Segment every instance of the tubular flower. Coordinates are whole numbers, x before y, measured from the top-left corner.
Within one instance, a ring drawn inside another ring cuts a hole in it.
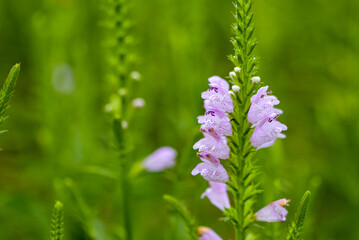
[[[210,188],[207,188],[205,192],[201,195],[201,198],[207,197],[213,205],[220,209],[221,211],[225,211],[225,208],[230,208],[230,204],[227,192],[227,186],[225,183],[213,182],[209,182]]]
[[[205,115],[198,117],[198,123],[201,124],[201,130],[204,136],[204,137],[194,144],[193,149],[198,149],[198,155],[203,162],[198,164],[192,172],[192,175],[196,175],[200,173],[207,181],[214,182],[224,182],[228,181],[228,175],[225,169],[220,163],[219,159],[228,159],[230,150],[227,144],[226,136],[232,136],[232,129],[228,115],[228,112],[233,112],[233,103],[230,95],[229,94],[229,84],[221,78],[217,76],[209,77],[209,89],[201,94],[204,101]]]
[[[198,229],[197,230],[200,236],[199,240],[222,240],[222,238],[211,229],[207,227],[198,227]]]
[[[288,204],[291,201],[284,198],[271,203],[260,210],[256,213],[255,214],[255,219],[259,221],[270,222],[277,222],[282,221],[282,222],[286,221],[286,217],[288,213],[288,212],[285,208]]]
[[[170,147],[161,147],[151,154],[145,158],[142,164],[145,169],[150,172],[158,172],[163,170],[167,168],[173,167],[175,165],[175,161],[177,154],[176,150]]]
[[[207,161],[203,161],[205,162],[200,163],[193,169],[191,174],[194,175],[201,174],[204,179],[210,182],[220,182],[218,183],[227,182],[229,179],[228,174],[224,167],[218,162],[219,163],[214,163]]]
[[[252,127],[256,127],[250,139],[251,145],[259,149],[271,146],[274,144],[277,138],[285,138],[285,135],[280,132],[287,130],[287,126],[279,122],[277,119],[283,112],[282,110],[274,108],[274,106],[279,104],[279,100],[275,96],[271,95],[270,96],[271,92],[267,92],[268,86],[260,88],[257,92],[251,99],[252,104],[249,110],[248,115],[248,121],[253,124]]]

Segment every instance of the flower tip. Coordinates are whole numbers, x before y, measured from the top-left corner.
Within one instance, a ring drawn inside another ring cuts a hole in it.
[[[256,76],[251,78],[252,83],[259,83],[261,79],[259,78],[261,77]]]
[[[197,229],[197,233],[200,235],[203,235],[209,232],[211,229],[207,227],[203,226],[199,226]]]
[[[279,206],[283,207],[288,206],[291,200],[289,199],[284,199],[279,202]]]
[[[236,78],[236,73],[232,71],[232,72],[229,73],[230,78],[233,80]]]

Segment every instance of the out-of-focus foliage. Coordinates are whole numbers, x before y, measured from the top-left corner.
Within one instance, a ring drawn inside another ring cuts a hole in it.
[[[10,117],[1,127],[10,131],[0,135],[0,208],[0,239],[46,239],[49,233],[52,204],[56,198],[65,204],[65,239],[119,239],[123,230],[118,226],[119,218],[116,185],[113,179],[92,173],[105,171],[88,167],[97,165],[115,171],[110,118],[104,111],[105,104],[109,101],[105,61],[105,29],[100,25],[105,16],[103,10],[105,1],[87,0],[14,0],[0,2],[0,79],[4,79],[14,62],[22,62],[22,70],[9,113]],[[358,0],[336,1],[271,1],[257,0],[254,7],[255,34],[259,42],[256,52],[260,62],[259,75],[281,101],[280,108],[285,111],[280,120],[288,126],[287,139],[278,141],[273,148],[260,150],[258,158],[264,174],[261,180],[264,192],[259,199],[258,208],[283,197],[292,199],[292,203],[298,203],[303,192],[309,189],[313,194],[307,212],[304,239],[359,239],[358,221],[359,203],[359,126],[356,121],[359,116],[359,6]],[[170,194],[182,199],[199,224],[210,226],[226,240],[233,236],[230,226],[217,220],[222,214],[206,200],[200,200],[200,194],[206,189],[205,182],[199,177],[191,177],[190,172],[198,161],[191,145],[200,138],[196,117],[203,113],[201,94],[207,87],[207,78],[213,75],[226,76],[233,66],[227,58],[232,50],[230,25],[233,21],[231,1],[187,0],[180,1],[164,0],[134,0],[130,9],[133,22],[132,34],[137,45],[135,51],[139,59],[134,70],[141,72],[141,82],[137,94],[146,100],[146,107],[136,112],[132,138],[136,146],[135,157],[140,160],[160,146],[167,145],[176,148],[179,154],[177,167],[164,173],[141,175],[135,179],[131,209],[135,239],[185,239],[185,227],[177,215],[171,213],[162,198],[162,194]],[[279,239],[269,232],[277,230],[285,233],[289,223],[262,224],[272,239]],[[293,218],[297,205],[290,204],[288,219]]]

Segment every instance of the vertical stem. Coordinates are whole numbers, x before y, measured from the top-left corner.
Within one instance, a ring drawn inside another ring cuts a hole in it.
[[[246,32],[245,28],[246,24],[245,21],[246,17],[242,17],[242,23],[244,27],[243,36],[243,40],[240,44],[242,45],[243,49],[243,61],[241,66],[242,70],[241,72],[242,76],[241,78],[243,83],[241,93],[240,91],[242,101],[238,114],[239,124],[237,132],[238,134],[238,142],[239,148],[237,162],[238,160],[237,179],[237,184],[238,188],[237,195],[237,206],[236,206],[238,222],[237,227],[237,240],[245,240],[244,215],[244,201],[243,197],[245,189],[243,178],[243,172],[244,168],[245,160],[243,156],[245,140],[244,131],[244,125],[246,120],[245,111],[245,106],[247,101],[246,97],[247,87],[247,83],[249,80],[247,74],[247,64],[246,53],[247,49]],[[237,24],[239,24],[239,16],[246,16],[244,9],[244,1],[237,0],[237,14]],[[239,12],[241,9],[242,13]],[[236,41],[239,42],[239,40]]]
[[[130,208],[131,185],[127,175],[128,169],[127,167],[123,166],[122,167],[122,171],[120,180],[121,180],[120,186],[122,202],[121,210],[123,225],[124,228],[126,233],[126,240],[132,240],[132,232],[131,221]]]
[[[240,73],[236,71],[236,78],[233,78],[233,84],[240,86],[240,90],[234,99],[235,105],[234,117],[238,121],[233,121],[232,125],[235,130],[237,136],[231,139],[238,147],[235,155],[233,156],[232,161],[236,170],[233,177],[234,185],[236,186],[234,195],[235,201],[236,222],[235,229],[236,240],[245,240],[246,235],[246,231],[249,225],[252,213],[248,208],[253,202],[253,197],[255,196],[256,190],[251,191],[251,195],[247,193],[248,179],[249,175],[254,174],[253,167],[251,164],[251,157],[249,154],[251,147],[246,145],[249,139],[250,130],[250,126],[247,119],[247,114],[250,103],[250,98],[249,93],[255,89],[251,83],[251,76],[256,72],[256,61],[252,53],[256,43],[251,38],[253,31],[252,17],[253,15],[250,10],[252,5],[252,0],[235,0],[235,15],[236,21],[234,25],[235,36],[231,39],[234,46],[234,55],[230,56],[232,61],[236,67],[240,68]]]

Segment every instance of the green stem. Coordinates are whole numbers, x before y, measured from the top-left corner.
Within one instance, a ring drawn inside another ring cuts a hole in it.
[[[258,191],[251,179],[256,173],[254,166],[252,164],[252,155],[250,154],[252,147],[247,145],[251,133],[250,129],[250,125],[247,119],[247,114],[250,103],[250,97],[248,93],[254,90],[257,87],[251,84],[251,76],[255,75],[256,67],[256,61],[253,55],[253,50],[255,46],[255,42],[251,38],[253,32],[252,15],[250,10],[252,5],[252,0],[235,0],[235,8],[236,21],[234,27],[235,35],[232,39],[235,53],[230,57],[235,66],[241,68],[240,75],[237,70],[237,77],[233,79],[233,84],[240,86],[240,91],[236,93],[234,100],[235,109],[234,114],[236,121],[231,122],[237,135],[230,139],[237,145],[237,150],[232,158],[232,162],[235,167],[235,176],[232,177],[234,185],[235,213],[236,213],[235,220],[235,232],[236,240],[244,240],[253,215],[251,207],[255,201],[255,196]],[[250,185],[252,190],[249,192]]]
[[[127,172],[128,173],[127,169],[128,168],[123,165],[122,167],[122,171],[120,179],[120,188],[122,201],[120,202],[122,203],[121,210],[123,226],[124,230],[125,228],[126,235],[125,233],[126,238],[124,239],[128,240],[132,240],[132,232],[130,208],[131,208],[130,204],[131,192],[131,184],[128,178]]]

